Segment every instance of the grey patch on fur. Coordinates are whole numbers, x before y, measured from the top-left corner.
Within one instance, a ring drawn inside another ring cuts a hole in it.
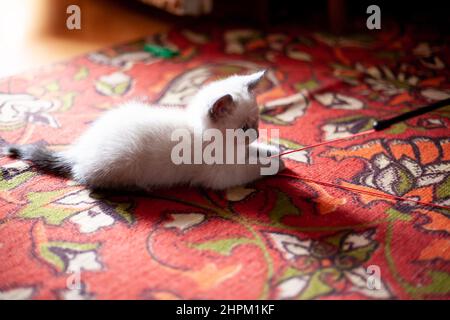
[[[55,174],[61,176],[67,177],[71,176],[71,164],[65,160],[54,152],[49,150],[42,146],[32,145],[7,145],[4,149],[4,153],[12,157],[32,162],[35,167],[40,170],[49,173]]]

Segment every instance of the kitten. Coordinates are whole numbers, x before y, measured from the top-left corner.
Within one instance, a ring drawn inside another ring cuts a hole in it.
[[[176,143],[171,138],[172,132],[177,129],[185,129],[195,138],[207,129],[214,128],[223,132],[227,129],[258,129],[259,111],[255,98],[254,89],[264,76],[264,70],[250,75],[237,75],[210,83],[202,88],[185,108],[152,106],[139,102],[128,102],[117,108],[107,112],[94,122],[80,138],[65,151],[56,152],[34,145],[9,145],[4,149],[8,155],[31,161],[38,169],[69,177],[92,188],[111,188],[134,187],[149,189],[160,187],[169,187],[182,184],[205,187],[218,190],[245,184],[260,178],[262,165],[260,160],[255,164],[187,164],[175,165],[171,159],[171,152]],[[279,153],[276,147],[252,141],[247,147],[256,149],[261,157]],[[279,158],[271,158],[277,162],[282,170],[283,164]]]

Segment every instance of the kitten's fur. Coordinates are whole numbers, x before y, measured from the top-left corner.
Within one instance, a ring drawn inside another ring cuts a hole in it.
[[[180,184],[198,185],[214,189],[222,189],[245,184],[261,177],[261,165],[237,164],[209,165],[205,164],[191,165],[187,164],[177,165],[173,164],[170,157],[172,148],[177,142],[171,141],[171,134],[175,129],[186,128],[194,137],[194,132],[201,132],[208,128],[216,128],[222,131],[226,129],[238,129],[244,126],[257,129],[259,113],[253,90],[264,76],[264,71],[248,75],[230,77],[207,85],[199,91],[186,108],[150,106],[139,102],[130,102],[107,112],[94,122],[90,128],[72,145],[66,151],[56,152],[34,145],[17,146],[11,145],[6,147],[7,154],[33,162],[35,166],[42,170],[68,176],[81,183],[94,188],[107,188],[136,187],[147,189],[155,187],[168,187]],[[248,147],[256,148],[264,154],[278,153],[278,148],[255,142]],[[280,170],[283,167],[280,161]]]

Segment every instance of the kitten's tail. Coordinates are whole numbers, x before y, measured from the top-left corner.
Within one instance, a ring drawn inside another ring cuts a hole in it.
[[[53,151],[49,150],[42,146],[34,145],[28,144],[30,145],[9,145],[5,146],[3,150],[3,154],[16,158],[29,161],[33,163],[35,167],[42,171],[66,177],[71,177],[71,170],[72,166],[70,162],[65,159],[59,154]]]

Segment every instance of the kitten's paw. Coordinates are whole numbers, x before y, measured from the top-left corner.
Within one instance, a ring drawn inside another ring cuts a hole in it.
[[[265,144],[259,144],[258,147],[258,152],[260,157],[270,157],[278,154],[281,152],[279,148],[273,145]]]

